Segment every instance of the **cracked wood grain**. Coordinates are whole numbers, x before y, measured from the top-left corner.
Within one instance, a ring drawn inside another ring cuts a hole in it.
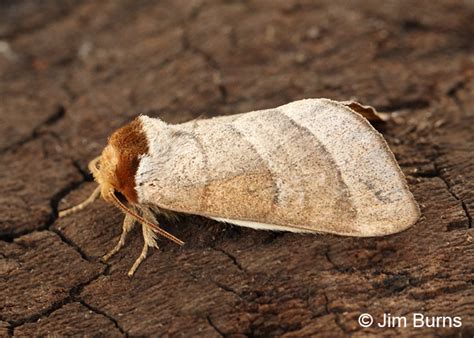
[[[397,334],[472,336],[474,331],[472,258],[474,254],[472,224],[474,180],[473,148],[474,68],[466,23],[472,21],[469,6],[449,0],[415,6],[390,0],[384,7],[365,2],[306,5],[292,1],[283,3],[234,2],[159,3],[83,1],[64,12],[54,10],[34,18],[18,5],[25,22],[8,19],[5,39],[21,61],[14,63],[0,56],[1,89],[0,114],[3,129],[0,192],[0,285],[0,335],[87,335],[248,336],[332,336]],[[236,113],[278,105],[304,97],[316,96],[344,100],[353,97],[391,113],[392,118],[382,130],[402,167],[424,215],[414,227],[398,235],[380,238],[354,239],[334,236],[275,233],[238,228],[197,217],[181,215],[176,222],[160,218],[161,224],[188,243],[182,250],[160,240],[161,251],[153,251],[132,280],[124,274],[143,246],[138,231],[132,232],[125,248],[105,266],[99,260],[118,240],[123,215],[102,201],[70,218],[56,219],[57,210],[82,200],[94,186],[84,165],[101,150],[109,133],[142,111],[172,123],[199,117]],[[375,327],[363,329],[357,325],[357,316],[364,311],[378,316],[387,311],[397,315],[416,313],[460,315],[463,319],[463,328],[423,329],[393,328],[383,331]],[[395,13],[411,13],[401,19]]]

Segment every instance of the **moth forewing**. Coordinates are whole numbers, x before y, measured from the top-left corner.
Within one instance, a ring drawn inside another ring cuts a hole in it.
[[[345,104],[325,99],[310,99],[293,102],[277,108],[243,114],[196,121],[179,125],[157,125],[154,119],[142,116],[141,120],[149,140],[150,153],[142,158],[136,174],[139,202],[155,204],[165,209],[223,219],[235,224],[261,228],[263,224],[267,226],[291,227],[313,232],[324,232],[355,236],[377,236],[398,232],[415,223],[419,216],[419,209],[391,152],[382,136],[361,116]],[[164,129],[163,134],[172,130],[172,137],[155,143],[152,136],[160,133],[159,128]]]

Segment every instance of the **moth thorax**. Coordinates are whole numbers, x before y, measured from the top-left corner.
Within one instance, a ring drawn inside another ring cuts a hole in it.
[[[98,171],[96,179],[101,186],[101,192],[105,199],[113,191],[119,192],[131,203],[137,203],[137,193],[135,189],[135,177],[139,164],[141,155],[147,153],[148,149],[148,141],[142,129],[140,118],[138,118],[127,125],[115,131],[109,139],[109,143],[103,150],[100,161],[100,168]]]

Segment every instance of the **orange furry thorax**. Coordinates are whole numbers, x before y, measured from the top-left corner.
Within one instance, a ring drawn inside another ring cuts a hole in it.
[[[140,120],[137,118],[130,123],[119,129],[112,134],[108,140],[108,144],[104,149],[100,158],[100,169],[95,178],[101,186],[102,195],[106,200],[111,191],[118,191],[126,198],[128,202],[137,203],[137,193],[135,189],[135,175],[139,165],[140,160],[140,156],[148,152],[148,142],[145,133],[143,132]]]

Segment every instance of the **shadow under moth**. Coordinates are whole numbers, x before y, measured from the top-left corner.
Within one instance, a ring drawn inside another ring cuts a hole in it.
[[[136,222],[141,223],[144,241],[143,250],[128,273],[131,277],[147,254],[148,247],[157,247],[157,235],[163,236],[180,245],[185,243],[158,226],[154,211],[175,212],[199,215],[219,221],[256,229],[312,233],[328,233],[360,237],[388,235],[405,230],[416,222],[420,215],[419,208],[407,186],[405,178],[382,135],[375,130],[364,116],[371,120],[380,118],[372,108],[353,102],[338,102],[327,99],[305,99],[275,108],[234,115],[192,121],[175,125],[168,124],[159,119],[141,116],[113,133],[100,156],[89,163],[89,168],[99,186],[87,200],[72,208],[60,212],[60,217],[82,209],[100,196],[125,212],[122,234],[118,243],[103,259],[107,260],[124,246],[126,236]]]

